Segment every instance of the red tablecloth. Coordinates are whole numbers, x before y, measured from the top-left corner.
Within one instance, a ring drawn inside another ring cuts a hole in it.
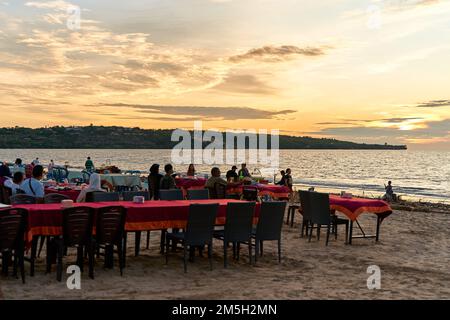
[[[60,190],[49,187],[50,188],[45,188],[45,194],[55,193],[64,195],[69,197],[71,200],[76,201],[77,198],[80,192],[80,190],[72,190],[74,189],[68,190]]]
[[[74,206],[88,206],[96,209],[107,206],[115,206],[119,205],[127,208],[127,214],[125,228],[126,231],[138,231],[155,230],[171,228],[185,228],[189,210],[189,205],[193,203],[219,203],[219,210],[216,221],[216,224],[220,225],[225,223],[226,209],[227,204],[231,202],[238,202],[240,200],[222,199],[216,200],[194,200],[190,201],[186,200],[180,201],[148,201],[143,204],[136,204],[132,202],[110,202],[92,203],[74,204]],[[60,204],[34,204],[32,205],[17,205],[13,207],[26,209],[29,213],[28,217],[29,221],[28,228],[28,239],[32,239],[33,236],[39,235],[52,236],[62,234],[62,209]],[[259,215],[260,205],[258,203],[255,212],[255,220]]]
[[[244,187],[248,188],[257,188],[259,196],[268,195],[276,199],[280,199],[289,198],[290,189],[285,186],[272,185],[259,183],[257,184]],[[176,186],[184,191],[184,194],[187,189],[196,189],[203,188],[208,180],[204,178],[176,178]],[[239,182],[237,183],[229,183],[227,186],[227,194],[241,194],[242,192],[243,184]]]
[[[179,189],[180,188],[188,189],[194,187],[204,187],[207,181],[207,179],[203,178],[177,178],[175,179],[176,185]]]
[[[360,214],[365,213],[372,213],[378,215],[382,219],[383,219],[390,215],[392,211],[391,207],[385,201],[373,199],[355,198],[343,198],[339,196],[334,195],[330,195],[330,208],[343,213],[353,221],[357,219]]]

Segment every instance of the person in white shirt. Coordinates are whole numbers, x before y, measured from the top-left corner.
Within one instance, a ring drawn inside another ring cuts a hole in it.
[[[44,187],[41,181],[40,180],[42,179],[43,175],[43,167],[40,165],[36,165],[33,169],[32,173],[32,177],[23,181],[21,185],[21,189],[25,192],[25,194],[36,197],[38,202],[42,202],[44,197]]]
[[[37,157],[36,159],[32,161],[32,164],[35,166],[40,164],[39,158]]]
[[[86,194],[90,192],[105,192],[105,190],[101,188],[101,178],[99,174],[95,173],[94,173],[90,175],[89,183],[88,187],[84,188],[80,193],[76,200],[76,202],[85,202],[86,200]]]
[[[17,190],[20,190],[19,193],[24,191],[21,190],[21,183],[23,182],[24,178],[24,176],[22,172],[15,172],[13,176],[13,179],[9,179],[4,182],[4,186],[10,188],[12,191],[12,195],[14,195],[18,193]]]

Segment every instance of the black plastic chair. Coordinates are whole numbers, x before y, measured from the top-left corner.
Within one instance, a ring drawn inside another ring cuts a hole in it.
[[[81,271],[83,271],[83,258],[84,260],[83,250],[87,250],[89,261],[89,277],[94,278],[94,243],[92,239],[94,212],[92,208],[79,206],[62,210],[63,220],[62,229],[63,227],[63,236],[55,237],[57,265],[57,280],[61,282],[62,276],[62,267],[64,251],[65,248],[73,247],[77,247],[77,260],[76,264],[79,266]],[[50,270],[50,260],[47,258],[47,270]]]
[[[214,237],[223,240],[224,258],[224,267],[227,268],[227,250],[229,242],[233,244],[233,258],[239,260],[240,243],[244,243],[248,244],[249,250],[249,257],[250,265],[252,262],[252,248],[251,243],[253,224],[253,220],[256,202],[238,202],[234,203],[232,202],[227,205],[226,221],[224,229],[214,231]]]
[[[10,197],[10,204],[14,205],[27,204],[35,204],[37,203],[37,199],[36,197],[24,194],[17,194]]]
[[[279,264],[281,261],[281,233],[283,221],[284,216],[287,202],[283,201],[274,201],[272,202],[262,202],[261,207],[258,223],[254,231],[252,236],[255,240],[255,263],[256,263],[258,254],[263,255],[263,241],[278,241],[278,258]]]
[[[312,215],[311,208],[310,204],[309,191],[299,191],[299,195],[301,207],[302,218],[301,233],[301,237],[305,237],[304,236],[306,230],[306,235],[308,235]]]
[[[223,184],[219,183],[215,183],[214,185],[215,193],[215,199],[226,199],[227,197],[226,192],[227,186]]]
[[[147,191],[128,191],[122,193],[123,201],[133,201],[133,198],[136,196],[143,196],[146,201],[150,200],[150,193]]]
[[[124,229],[126,214],[126,208],[119,206],[112,206],[108,207],[104,207],[97,210],[97,217],[95,241],[95,245],[104,247],[105,251],[105,267],[112,268],[113,264],[114,245],[117,247],[119,262],[120,274],[123,275],[124,263],[123,249]]]
[[[46,204],[53,203],[61,203],[61,201],[66,200],[70,200],[70,197],[66,196],[66,195],[54,193],[49,193],[51,194],[46,194],[44,197],[44,203],[48,203]]]
[[[348,232],[349,222],[347,219],[342,219],[330,213],[330,206],[329,195],[325,193],[308,192],[309,202],[311,213],[310,222],[311,226],[309,236],[309,241],[311,241],[314,225],[317,225],[317,239],[320,240],[320,233],[322,226],[327,226],[326,245],[328,245],[330,233],[332,228],[334,229],[335,235],[336,240],[337,238],[337,225],[342,224],[346,226],[346,238],[345,242],[347,243]]]
[[[243,200],[250,201],[257,201],[258,195],[258,190],[255,188],[245,188],[244,186],[243,190],[242,197]]]
[[[187,192],[187,199],[190,200],[204,200],[209,199],[209,190],[207,189],[188,189]]]
[[[171,189],[167,190],[159,190],[159,199],[162,200],[176,201],[177,200],[184,200],[184,198],[183,193],[181,189]]]
[[[112,202],[119,201],[120,197],[118,192],[106,192],[96,191],[94,192],[90,192],[86,193],[86,202]]]
[[[166,233],[166,264],[168,264],[168,260],[170,241],[175,241],[183,243],[184,263],[184,272],[187,273],[187,247],[201,247],[208,244],[208,256],[210,264],[210,268],[212,271],[212,257],[213,235],[215,222],[219,206],[219,204],[191,204],[189,208],[189,215],[185,232],[175,233]]]
[[[24,257],[24,253],[25,245],[24,241],[27,222],[27,210],[12,208],[10,209],[0,210],[0,252],[2,260],[2,272],[6,277],[8,274],[8,268],[11,257],[14,257],[13,264],[13,273],[16,278],[17,276],[17,270],[19,267],[21,275],[22,281],[25,284]]]

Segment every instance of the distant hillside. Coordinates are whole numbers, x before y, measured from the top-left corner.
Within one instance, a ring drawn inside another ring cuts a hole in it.
[[[66,127],[58,126],[56,127],[34,129],[21,127],[7,128],[0,128],[0,148],[3,149],[9,148],[24,149],[32,148],[41,149],[47,148],[52,149],[172,149],[178,142],[171,142],[172,130],[152,130],[111,126],[112,127],[97,126],[75,127]],[[389,150],[404,150],[407,146],[402,146],[367,144],[362,144],[331,139],[304,137],[280,136],[280,149],[366,149]],[[270,141],[268,145],[270,148]]]

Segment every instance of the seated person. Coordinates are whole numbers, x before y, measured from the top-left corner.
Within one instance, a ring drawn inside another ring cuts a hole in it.
[[[192,177],[195,176],[196,171],[194,165],[195,164],[190,164],[188,168],[187,175],[188,177]]]
[[[239,177],[236,171],[237,169],[237,168],[234,164],[231,169],[232,170],[227,171],[226,176],[228,182],[237,182],[239,179]]]
[[[43,166],[39,165],[35,165],[32,171],[32,177],[27,179],[22,182],[20,189],[22,189],[25,193],[25,194],[36,197],[38,202],[43,202],[44,194],[44,187],[41,181],[44,173]]]
[[[392,182],[390,181],[388,181],[388,185],[386,186],[385,184],[385,190],[386,192],[384,196],[383,195],[383,200],[390,201],[396,201],[397,197],[394,193],[393,190],[392,186]]]
[[[159,173],[159,169],[160,165],[158,164],[153,164],[150,169],[150,173],[148,177],[148,185],[154,200],[159,200],[159,196],[160,182],[163,177],[163,175]]]
[[[279,181],[274,184],[279,185],[285,185],[286,181],[285,183],[285,176],[286,174],[284,170],[282,170],[280,171],[281,177],[280,181]]]
[[[175,180],[173,176],[174,170],[173,171],[173,166],[170,164],[166,164],[164,168],[166,174],[161,178],[160,183],[160,190],[176,189],[176,185]]]
[[[214,167],[211,171],[211,176],[207,181],[205,186],[208,188],[214,188],[216,183],[221,184],[226,186],[227,185],[227,181],[220,177],[221,173],[219,168],[218,167]]]
[[[241,164],[241,169],[240,169],[238,174],[241,179],[247,177],[251,177],[251,176],[248,169],[247,170],[246,163],[242,163],[244,164]]]
[[[10,188],[12,191],[12,195],[23,193],[24,193],[20,186],[22,183],[24,179],[24,175],[22,172],[18,171],[14,173],[13,178],[14,179],[8,179],[4,182],[4,186]]]
[[[101,178],[99,174],[95,173],[93,173],[92,175],[91,173],[89,180],[89,184],[86,188],[82,189],[76,200],[76,202],[86,202],[86,197],[87,193],[92,192],[105,192],[105,190],[101,188]]]

